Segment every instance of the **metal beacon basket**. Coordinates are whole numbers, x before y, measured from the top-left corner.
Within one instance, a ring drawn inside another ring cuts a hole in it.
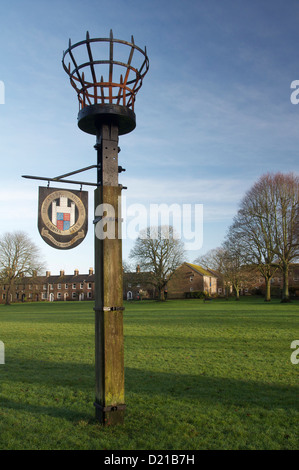
[[[149,68],[149,61],[146,51],[135,45],[133,35],[130,42],[114,38],[111,29],[109,38],[97,38],[91,39],[87,31],[86,39],[73,45],[69,42],[69,48],[64,52],[62,61],[64,69],[69,76],[71,84],[77,93],[79,104],[78,125],[81,130],[90,134],[96,135],[100,124],[109,120],[118,125],[119,136],[130,132],[136,127],[136,119],[134,111],[134,106],[137,92],[141,88],[143,79]],[[107,53],[107,58],[95,59],[95,54],[102,54]]]

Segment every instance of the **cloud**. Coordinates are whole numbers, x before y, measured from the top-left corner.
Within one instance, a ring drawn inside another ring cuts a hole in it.
[[[127,207],[131,204],[139,203],[147,207],[151,204],[204,204],[204,216],[205,220],[226,220],[232,218],[236,211],[238,203],[244,195],[244,193],[251,183],[243,179],[225,178],[202,179],[198,178],[185,179],[178,181],[175,179],[154,179],[141,177],[140,179],[134,178],[127,178],[126,183],[129,188],[125,195]]]

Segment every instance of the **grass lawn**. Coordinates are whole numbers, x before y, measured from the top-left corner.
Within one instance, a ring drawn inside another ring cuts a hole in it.
[[[5,343],[5,364],[0,366],[0,449],[81,449],[134,450],[257,449],[298,449],[299,411],[299,366],[291,363],[291,342],[299,337],[299,303],[281,304],[277,300],[267,304],[260,298],[242,298],[240,302],[220,300],[204,303],[200,300],[170,301],[163,303],[148,301],[126,303],[124,315],[126,398],[127,409],[123,426],[103,427],[94,420],[94,316],[92,303],[76,302],[17,304],[7,307],[0,304],[0,340]]]

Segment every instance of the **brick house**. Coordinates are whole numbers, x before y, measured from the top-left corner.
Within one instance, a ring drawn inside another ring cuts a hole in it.
[[[94,300],[94,276],[93,269],[90,269],[88,274],[79,274],[79,270],[75,270],[73,275],[66,275],[64,271],[60,271],[60,275],[52,275],[48,270],[45,276],[41,276],[23,277],[18,279],[9,295],[10,295],[10,302],[27,301],[40,301],[45,300],[52,301],[83,300]],[[5,303],[7,292],[7,285],[3,284],[0,287],[0,303]]]
[[[31,301],[43,301],[94,300],[94,288],[95,278],[93,269],[90,269],[88,274],[80,274],[76,269],[72,275],[67,275],[64,271],[60,271],[59,275],[52,275],[48,270],[45,276],[22,277],[16,283],[10,294],[10,302]],[[217,273],[197,265],[185,262],[177,270],[167,285],[167,295],[169,299],[180,298],[185,298],[187,293],[196,292],[207,292],[211,295],[224,295],[224,288],[221,278],[217,278]],[[150,282],[150,273],[141,272],[138,265],[136,272],[124,273],[123,296],[124,300],[151,299],[158,298],[158,293]],[[290,267],[289,278],[290,294],[299,297],[299,264],[294,264]],[[271,290],[273,295],[279,295],[281,291],[283,280],[281,272],[277,271],[271,281]],[[264,292],[265,287],[264,278],[257,272],[255,288],[250,289],[250,293]],[[0,303],[5,304],[7,293],[7,285],[0,283]]]
[[[39,276],[25,277],[18,279],[9,295],[11,302],[30,301],[47,301],[94,300],[94,287],[95,277],[92,269],[90,269],[88,274],[80,274],[76,269],[70,276],[61,270],[59,275],[52,275],[48,270],[45,276]],[[204,270],[201,266],[185,263],[177,269],[174,275],[167,285],[168,294],[168,298],[184,298],[187,292],[198,291],[205,291],[211,294],[216,293],[217,285],[217,279],[213,272]],[[150,281],[150,273],[140,271],[140,267],[138,265],[135,272],[124,272],[123,293],[124,300],[152,299],[158,298],[158,294]],[[0,284],[0,303],[5,303],[7,294],[7,285]]]
[[[137,265],[136,272],[123,272],[123,299],[126,300],[154,299],[156,295],[154,286],[150,282],[150,273],[146,272],[141,272],[139,264]]]
[[[197,265],[187,263],[183,263],[175,272],[171,279],[167,284],[167,298],[171,299],[180,298],[185,298],[187,293],[194,291],[204,291],[212,295],[217,293],[217,278],[215,274]],[[129,273],[124,273],[124,287],[123,296],[124,300],[143,299],[154,299],[158,298],[158,293],[150,282],[150,273],[140,271],[140,267],[138,265],[135,272]]]
[[[289,266],[289,292],[292,297],[296,296],[298,299],[299,295],[299,264],[294,263]],[[283,275],[280,269],[278,269],[273,276],[271,280],[271,295],[276,296],[281,296],[283,285]],[[255,287],[251,289],[251,293],[259,292],[263,294],[265,293],[265,280],[257,270],[257,281]]]
[[[205,269],[198,265],[192,264],[185,262],[176,270],[173,276],[167,285],[168,294],[168,298],[185,298],[187,293],[192,292],[206,292],[210,295],[214,295],[217,294],[217,276],[211,271]]]

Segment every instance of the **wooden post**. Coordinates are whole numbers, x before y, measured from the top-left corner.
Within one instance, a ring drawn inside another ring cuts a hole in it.
[[[123,329],[123,283],[121,225],[121,216],[119,212],[121,193],[121,188],[118,184],[118,127],[111,125],[103,125],[98,133],[96,148],[98,152],[99,178],[100,185],[95,191],[95,221],[96,225],[95,234],[95,356],[96,378],[96,395],[95,399],[96,417],[102,424],[109,425],[122,423],[124,418],[124,352]]]
[[[68,48],[63,54],[63,67],[77,93],[79,103],[78,126],[82,131],[97,136],[96,147],[98,159],[97,168],[97,188],[95,192],[95,233],[95,296],[96,386],[96,416],[103,424],[114,424],[122,422],[124,413],[124,373],[123,318],[122,245],[119,227],[121,223],[119,209],[120,204],[121,188],[118,184],[118,172],[124,171],[118,164],[118,135],[128,134],[136,128],[136,119],[134,105],[136,95],[149,68],[149,61],[145,47],[144,51],[135,45],[133,35],[130,42],[114,39],[111,29],[109,38],[90,38],[88,31],[85,40],[72,45],[70,39]],[[108,59],[102,60],[94,59],[91,45],[104,42],[109,44],[109,52]],[[114,43],[129,47],[127,63],[117,61],[114,57]],[[78,64],[74,57],[74,49],[82,51],[83,46],[87,47],[84,63]],[[131,60],[137,53],[142,55],[139,69],[132,68]],[[115,75],[115,64],[122,64],[125,75],[121,75],[119,82]],[[105,80],[101,74],[100,82],[98,72],[101,65],[104,73],[108,65],[109,75]],[[105,204],[110,204],[112,215],[105,215]],[[109,229],[100,234],[104,220],[109,225]],[[111,222],[115,231],[115,237],[110,237]],[[103,210],[100,214],[99,205]],[[94,184],[85,182],[79,184]]]

